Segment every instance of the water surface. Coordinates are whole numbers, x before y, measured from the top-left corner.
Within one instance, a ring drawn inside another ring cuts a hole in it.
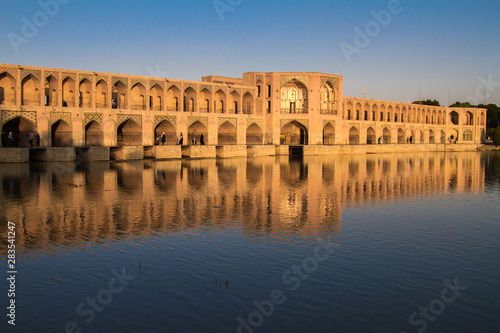
[[[12,332],[64,332],[66,327],[84,332],[494,332],[500,331],[499,298],[500,226],[498,221],[500,194],[500,155],[493,153],[422,153],[413,154],[288,158],[280,157],[217,160],[112,162],[86,164],[54,163],[12,165],[0,167],[0,227],[3,250],[7,247],[7,221],[16,222],[17,268],[16,327],[1,323]]]

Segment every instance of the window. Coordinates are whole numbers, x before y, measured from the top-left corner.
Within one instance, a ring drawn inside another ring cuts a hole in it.
[[[364,119],[365,121],[368,120],[368,111],[364,111]]]
[[[383,121],[384,119],[383,112],[380,112],[380,121]]]
[[[267,85],[267,97],[271,97],[271,85]]]
[[[271,113],[271,101],[267,101],[267,113]]]
[[[257,86],[257,97],[261,97],[261,86],[259,86],[261,85]]]
[[[356,110],[356,120],[357,120],[361,119],[359,117],[359,110]]]
[[[351,110],[346,110],[348,111],[347,114],[347,119],[350,120],[351,118]]]

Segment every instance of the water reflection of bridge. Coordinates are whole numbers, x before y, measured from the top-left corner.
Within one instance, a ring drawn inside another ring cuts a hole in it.
[[[434,154],[423,153],[408,155],[369,155],[326,157],[307,157],[303,159],[290,159],[286,157],[271,157],[251,159],[224,159],[157,162],[141,161],[130,163],[95,163],[77,167],[72,163],[30,165],[24,164],[0,170],[3,219],[17,222],[18,245],[51,243],[72,245],[102,238],[118,238],[125,234],[141,235],[159,232],[172,233],[184,231],[188,229],[229,231],[240,230],[248,236],[257,236],[263,234],[302,234],[315,235],[340,232],[341,210],[360,204],[375,203],[382,200],[456,191],[481,191],[484,186],[484,163],[479,153]]]

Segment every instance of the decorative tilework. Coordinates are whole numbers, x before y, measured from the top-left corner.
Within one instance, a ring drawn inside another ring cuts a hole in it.
[[[231,117],[219,117],[218,120],[218,127],[220,127],[224,122],[228,122],[232,124],[236,127],[237,127],[237,118]]]
[[[96,83],[102,80],[107,83],[108,83],[108,78],[107,76],[103,76],[99,75],[97,76],[96,77]]]
[[[93,83],[92,75],[88,74],[79,74],[79,82],[80,82],[85,79],[89,80],[89,82]]]
[[[46,79],[51,76],[53,76],[57,81],[59,78],[59,73],[57,72],[50,71],[46,71],[45,74],[45,79]]]
[[[117,119],[117,124],[120,125],[124,122],[129,119],[135,122],[141,127],[142,127],[142,115],[132,114],[118,114]]]
[[[307,119],[281,119],[280,124],[280,128],[284,127],[286,125],[291,122],[295,121],[301,124],[309,130],[309,120]]]
[[[184,92],[187,88],[191,88],[196,92],[198,89],[198,85],[193,83],[183,83],[183,90]]]
[[[197,121],[198,121],[203,124],[207,129],[208,127],[208,117],[200,116],[188,116],[188,127],[189,127],[194,123]]]
[[[339,86],[339,82],[338,78],[326,77],[321,77],[321,86],[329,81],[331,85],[335,90],[337,93]]]
[[[0,74],[4,72],[5,72],[11,75],[12,77],[17,78],[17,70],[16,68],[6,67],[0,67]]]
[[[139,83],[145,87],[145,88],[147,87],[147,83],[146,79],[131,79],[130,82],[131,87],[132,87],[138,83]]]
[[[150,89],[154,87],[156,85],[157,85],[162,88],[163,91],[165,88],[165,83],[164,81],[154,80],[150,80]]]
[[[281,88],[290,81],[294,79],[299,81],[307,87],[309,86],[309,77],[305,75],[283,75],[280,77],[280,81],[281,85],[280,88]]]
[[[252,124],[256,124],[258,126],[262,129],[263,129],[263,120],[261,119],[257,119],[247,118],[247,128],[251,126]]]
[[[24,69],[22,70],[21,71],[21,80],[22,80],[27,76],[31,74],[37,78],[38,78],[39,81],[41,81],[41,71],[39,70],[34,70]]]
[[[127,87],[128,83],[128,82],[127,78],[113,77],[112,78],[112,84],[113,86],[119,81]]]
[[[22,117],[34,124],[36,127],[37,125],[37,115],[36,111],[12,111],[2,110],[1,112],[1,116],[2,124],[4,124],[9,121],[17,117]]]
[[[349,125],[348,123],[348,128],[352,128],[353,127],[357,129],[359,131],[360,126],[358,125],[360,124],[351,123]]]
[[[221,90],[224,94],[228,95],[227,94],[228,89],[227,86],[215,86],[214,88],[216,92],[219,90]]]
[[[330,120],[324,119],[323,122],[323,129],[327,124],[331,124],[335,129],[335,120]]]
[[[67,77],[68,77],[72,79],[74,81],[76,81],[76,74],[72,73],[62,73],[62,77],[64,81]]]
[[[84,115],[84,120],[85,124],[87,124],[93,121],[95,121],[100,124],[103,125],[103,113],[99,113],[85,112]]]
[[[177,116],[167,115],[155,115],[154,122],[154,127],[155,127],[159,124],[165,120],[166,120],[171,123],[175,128],[176,126],[176,122]]]
[[[212,92],[212,88],[214,88],[210,85],[203,85],[203,84],[199,86],[200,92],[204,89],[207,89],[211,94]]]
[[[71,113],[69,112],[50,112],[50,116],[51,124],[53,124],[59,120],[63,120],[64,121],[69,125],[71,126]]]

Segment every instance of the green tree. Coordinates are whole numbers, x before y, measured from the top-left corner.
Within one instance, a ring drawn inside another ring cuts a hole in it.
[[[495,131],[494,138],[493,136],[493,141],[495,145],[496,146],[500,146],[500,126],[498,126]]]

